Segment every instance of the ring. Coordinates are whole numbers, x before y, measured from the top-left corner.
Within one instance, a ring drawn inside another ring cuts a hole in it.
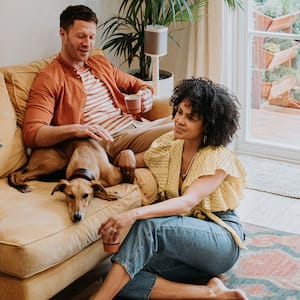
[[[116,228],[112,227],[113,232],[115,232],[115,234],[118,230]]]

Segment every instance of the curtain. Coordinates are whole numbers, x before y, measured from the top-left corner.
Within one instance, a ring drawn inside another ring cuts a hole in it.
[[[208,7],[206,8],[205,15],[199,22],[193,23],[190,26],[188,46],[188,57],[186,73],[187,77],[196,76],[194,77],[205,76],[213,81],[227,85],[230,88],[233,84],[232,80],[234,69],[233,56],[234,58],[236,39],[236,28],[234,25],[236,22],[236,14],[228,8],[224,1],[218,0],[213,1],[209,1]]]

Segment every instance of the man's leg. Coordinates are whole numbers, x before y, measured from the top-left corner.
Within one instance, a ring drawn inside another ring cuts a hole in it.
[[[139,153],[144,151],[148,149],[153,141],[158,137],[169,131],[173,130],[174,125],[173,121],[171,117],[167,117],[150,122],[145,122],[137,125],[137,127],[130,127],[123,130],[114,136],[114,142],[110,143],[106,143],[104,146],[108,154],[114,158],[121,151],[125,149],[131,149],[135,153]]]

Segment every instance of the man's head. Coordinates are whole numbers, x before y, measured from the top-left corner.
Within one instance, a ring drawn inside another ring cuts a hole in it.
[[[80,20],[84,21],[93,22],[97,25],[98,24],[98,20],[96,15],[89,7],[82,5],[75,5],[73,6],[69,6],[61,13],[60,18],[60,27],[66,30],[73,24],[75,20]]]
[[[96,36],[96,30],[98,22],[96,14],[89,8],[85,6],[81,5],[76,5],[74,6],[69,6],[61,13],[60,18],[60,34],[62,42],[62,47],[61,54],[63,58],[77,69],[81,67],[88,58],[91,51],[95,44]]]

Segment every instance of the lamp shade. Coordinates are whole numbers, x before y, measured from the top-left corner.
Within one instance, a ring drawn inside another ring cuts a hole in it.
[[[148,25],[147,27],[146,25],[145,33],[144,38],[145,36],[144,45],[144,52],[146,55],[153,56],[163,56],[167,54],[168,29],[168,27],[159,25]]]

